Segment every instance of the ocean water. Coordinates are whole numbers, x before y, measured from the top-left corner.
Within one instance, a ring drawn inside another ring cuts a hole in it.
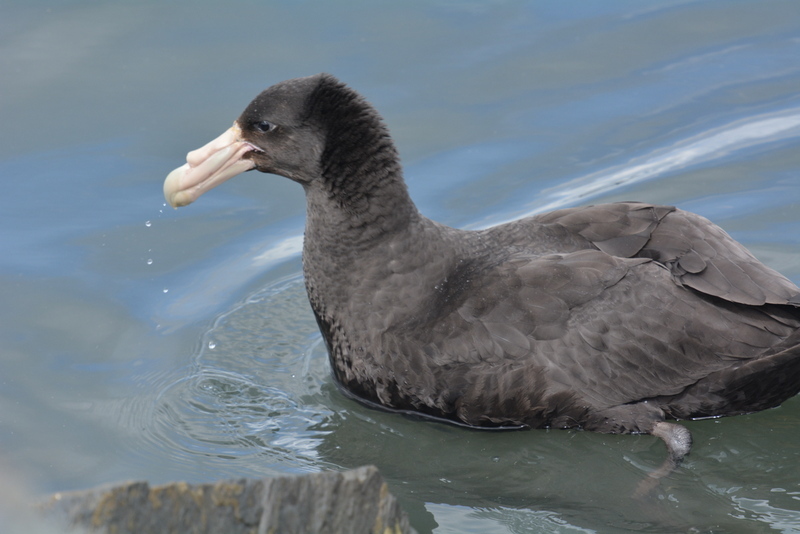
[[[639,532],[800,532],[800,400],[794,398],[775,410],[733,418],[688,422],[696,443],[686,463],[645,500],[632,498],[636,484],[665,457],[663,443],[651,436],[612,436],[565,431],[477,432],[370,410],[342,396],[331,379],[327,357],[305,296],[300,261],[305,205],[300,187],[280,177],[247,172],[202,197],[195,205],[176,211],[164,205],[161,189],[165,174],[182,163],[186,153],[222,133],[260,90],[283,79],[329,71],[362,93],[381,111],[403,156],[409,190],[423,213],[450,226],[477,228],[560,207],[628,199],[668,204],[709,216],[768,264],[800,283],[800,4],[788,1],[572,2],[451,1],[371,2],[130,2],[9,0],[0,19],[0,222],[0,488],[26,488],[31,500],[53,492],[133,479],[202,482],[232,477],[281,475],[376,464],[420,533]]]

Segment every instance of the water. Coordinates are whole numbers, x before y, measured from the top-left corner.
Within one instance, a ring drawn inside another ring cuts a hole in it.
[[[32,495],[129,479],[199,481],[347,468],[373,462],[379,467],[420,532],[800,532],[800,400],[792,399],[779,409],[737,418],[690,422],[696,444],[685,466],[645,502],[630,497],[639,480],[663,459],[664,447],[656,438],[555,431],[480,433],[368,410],[343,397],[331,381],[326,356],[303,291],[299,257],[304,216],[302,191],[287,180],[249,172],[206,195],[188,209],[167,210],[161,196],[162,179],[187,153],[222,132],[260,89],[283,79],[327,70],[362,92],[382,111],[402,152],[411,193],[424,213],[449,225],[476,228],[557,207],[630,199],[677,205],[714,219],[767,263],[800,282],[800,4],[776,1],[628,2],[244,2],[11,2],[0,20],[0,175],[2,179],[0,252],[0,459],[5,487],[27,487]]]

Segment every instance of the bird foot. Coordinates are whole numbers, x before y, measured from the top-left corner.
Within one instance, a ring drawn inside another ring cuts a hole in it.
[[[638,484],[634,497],[641,498],[651,493],[659,484],[661,479],[674,471],[689,453],[692,445],[692,436],[688,429],[678,424],[661,421],[655,423],[650,433],[664,441],[667,447],[668,455],[662,464]]]

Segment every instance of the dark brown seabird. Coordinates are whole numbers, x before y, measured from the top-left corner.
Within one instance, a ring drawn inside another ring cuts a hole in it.
[[[669,458],[650,476],[657,478],[673,470],[690,450],[692,438],[685,427],[667,420],[737,415],[777,406],[800,391],[800,288],[761,262],[708,219],[673,207],[630,202],[564,209],[477,231],[456,230],[421,216],[408,194],[397,151],[379,114],[360,95],[328,74],[279,82],[256,97],[225,134],[187,155],[187,164],[171,172],[164,184],[165,199],[174,207],[187,205],[211,188],[240,173],[253,169],[290,178],[303,186],[308,206],[302,261],[308,297],[327,346],[335,378],[347,392],[363,402],[393,411],[417,413],[474,428],[576,428],[605,433],[640,433],[656,435],[666,443]]]

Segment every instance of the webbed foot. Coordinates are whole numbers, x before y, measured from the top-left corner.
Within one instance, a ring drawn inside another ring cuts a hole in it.
[[[650,433],[665,441],[668,453],[667,457],[662,464],[638,484],[637,489],[634,493],[634,497],[639,498],[646,496],[658,486],[660,479],[668,475],[676,469],[690,451],[692,443],[692,436],[688,429],[678,424],[661,421],[655,423]]]

